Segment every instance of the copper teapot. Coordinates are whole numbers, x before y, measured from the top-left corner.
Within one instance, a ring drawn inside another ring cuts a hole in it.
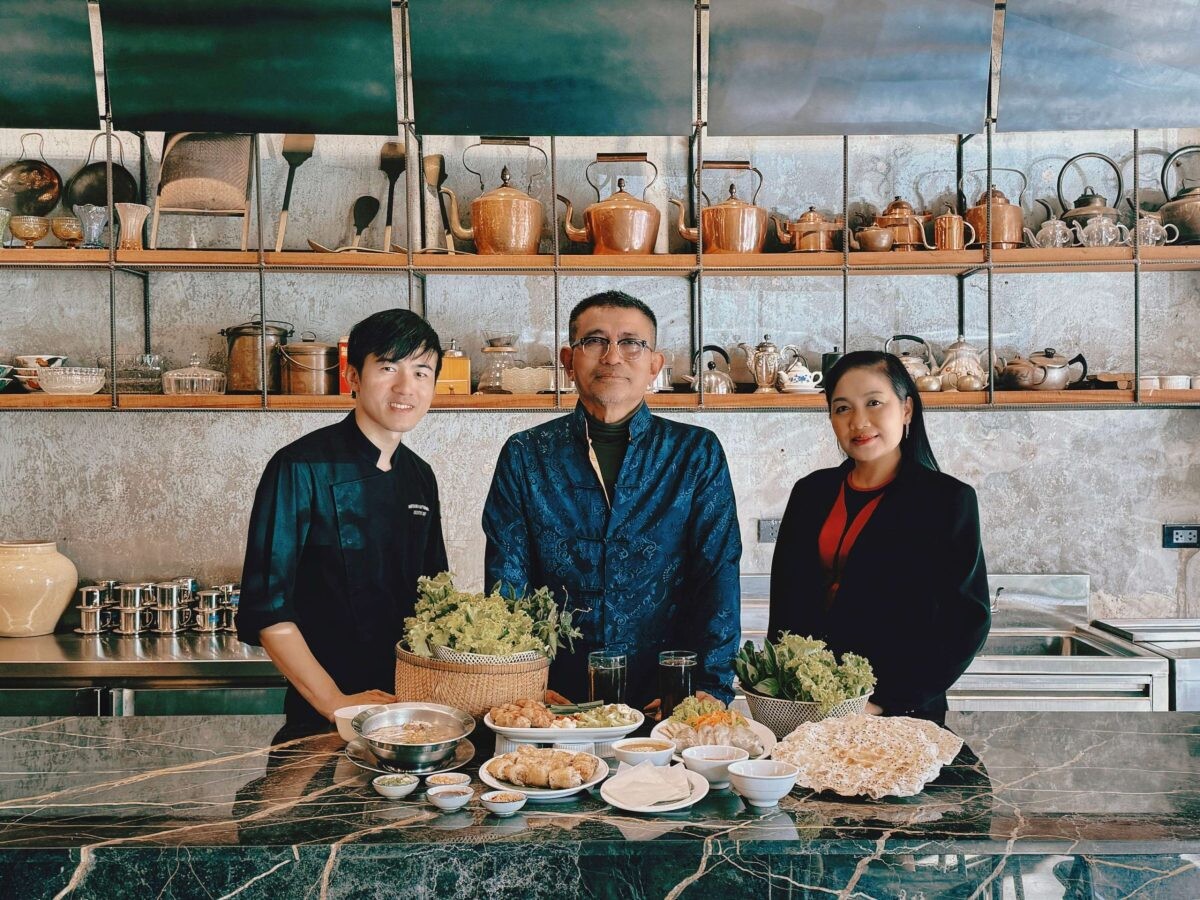
[[[750,203],[738,198],[735,184],[729,184],[729,197],[719,204],[706,206],[700,212],[703,235],[703,252],[707,254],[761,253],[767,232],[768,212],[754,203],[763,183],[763,176],[759,170],[744,162],[711,162],[705,164],[705,168],[734,168],[745,169],[758,175],[759,180]],[[677,230],[683,239],[695,243],[700,241],[699,229],[687,226],[685,220],[686,212],[682,201],[671,198],[668,202],[678,207]],[[709,197],[702,192],[705,202],[709,203]]]
[[[1167,183],[1167,178],[1173,164],[1180,158],[1200,151],[1200,146],[1194,145],[1178,148],[1165,160],[1160,173],[1160,181],[1165,196],[1169,199],[1159,210],[1164,225],[1173,225],[1178,231],[1178,242],[1184,244],[1200,243],[1200,187],[1181,188],[1173,198]]]
[[[1119,166],[1108,156],[1095,152],[1084,152],[1076,155],[1065,162],[1059,173],[1057,183],[1057,195],[1063,211],[1062,220],[1071,228],[1076,221],[1085,227],[1093,218],[1101,217],[1106,218],[1115,223],[1118,217],[1117,209],[1108,205],[1107,198],[1097,193],[1090,185],[1086,185],[1084,193],[1077,198],[1073,207],[1069,207],[1063,193],[1062,186],[1068,167],[1079,160],[1086,158],[1097,158],[1107,163],[1115,173],[1117,185],[1116,203],[1123,194],[1123,180]]]
[[[893,251],[910,251],[925,247],[932,248],[925,239],[924,225],[933,217],[929,214],[917,214],[911,204],[897,195],[881,214],[875,217],[874,225],[892,230],[893,236]]]
[[[585,169],[585,178],[596,192],[597,202],[588,206],[583,213],[584,227],[576,227],[572,222],[572,202],[561,194],[556,198],[566,205],[564,228],[566,235],[572,242],[593,244],[592,252],[597,255],[630,254],[652,254],[658,233],[661,214],[656,206],[645,201],[645,191],[657,179],[658,169],[648,159],[646,154],[597,154],[596,160]],[[643,198],[639,199],[625,191],[625,179],[617,179],[617,191],[606,200],[600,202],[600,188],[590,177],[591,168],[599,163],[641,162],[653,167],[654,175],[643,191]]]
[[[833,250],[833,236],[844,229],[843,219],[837,218],[830,221],[812,205],[793,224],[778,216],[771,217],[776,224],[779,240],[793,252],[820,252]]]
[[[993,184],[978,197],[976,204],[968,209],[964,216],[966,222],[972,226],[976,236],[976,245],[981,246],[988,241],[987,219],[989,205],[991,209],[991,248],[996,249],[1014,249],[1022,246],[1024,238],[1024,219],[1021,201],[1028,184],[1027,177],[1018,169],[992,168],[992,172],[1004,171],[1018,175],[1022,183],[1017,203],[1013,203]],[[963,177],[976,172],[986,171],[986,169],[975,169],[965,173]],[[962,191],[962,178],[958,189]]]
[[[501,171],[501,186],[478,196],[470,204],[470,227],[461,226],[457,197],[451,189],[443,187],[440,191],[450,200],[449,225],[455,238],[465,241],[474,241],[480,255],[532,255],[537,253],[542,229],[544,212],[542,204],[528,194],[510,186],[511,177],[507,165]],[[545,152],[529,144],[527,139],[486,138],[463,150],[463,166],[478,177],[482,191],[485,187],[482,175],[466,164],[467,151],[486,144],[503,144],[522,145],[541,154],[548,165]],[[531,176],[527,187],[531,187],[533,179],[544,172],[545,168]]]

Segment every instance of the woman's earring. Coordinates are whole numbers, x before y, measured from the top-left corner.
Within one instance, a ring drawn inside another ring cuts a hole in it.
[[[909,439],[910,427],[910,423],[905,423],[904,435],[905,439]]]

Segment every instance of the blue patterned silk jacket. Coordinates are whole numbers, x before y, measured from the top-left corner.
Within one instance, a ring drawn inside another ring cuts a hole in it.
[[[716,436],[710,430],[657,417],[643,404],[630,421],[630,443],[617,479],[610,509],[597,468],[592,467],[584,408],[510,437],[501,452],[482,517],[486,538],[485,583],[519,591],[547,586],[574,616],[584,635],[572,653],[563,648],[551,668],[549,687],[576,701],[587,700],[586,653],[598,649],[624,651],[628,658],[626,701],[639,706],[658,696],[657,655],[660,650],[695,650],[699,657],[692,686],[729,701],[732,697],[732,664],[740,637],[739,565],[741,546],[734,496],[725,456]]]

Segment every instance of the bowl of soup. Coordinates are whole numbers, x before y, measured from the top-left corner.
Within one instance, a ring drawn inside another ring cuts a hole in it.
[[[669,764],[675,751],[675,745],[671,741],[655,738],[643,738],[639,737],[620,740],[613,743],[612,748],[617,759],[629,765],[636,765],[649,760],[654,766],[664,766]]]
[[[355,735],[361,738],[379,759],[400,767],[417,769],[440,763],[453,755],[458,744],[475,729],[475,719],[467,713],[452,707],[428,703],[407,702],[372,706],[358,713],[350,723]]]

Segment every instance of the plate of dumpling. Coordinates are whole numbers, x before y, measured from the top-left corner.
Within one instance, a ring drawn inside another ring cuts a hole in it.
[[[484,718],[484,723],[496,733],[517,741],[550,743],[566,741],[578,742],[615,740],[624,737],[642,725],[644,718],[642,713],[624,704],[588,704],[586,709],[576,707],[574,712],[557,712],[540,701],[524,698],[492,708]]]
[[[517,788],[527,795],[530,801],[546,801],[566,799],[601,782],[609,773],[609,765],[594,754],[521,745],[511,752],[495,756],[480,767],[479,776],[481,781],[498,790]]]
[[[690,695],[677,705],[671,716],[665,721],[658,723],[651,732],[652,737],[671,740],[679,752],[689,747],[705,745],[719,745],[736,747],[747,751],[752,759],[766,758],[777,743],[774,733],[761,723],[748,719],[714,698],[701,699]]]

